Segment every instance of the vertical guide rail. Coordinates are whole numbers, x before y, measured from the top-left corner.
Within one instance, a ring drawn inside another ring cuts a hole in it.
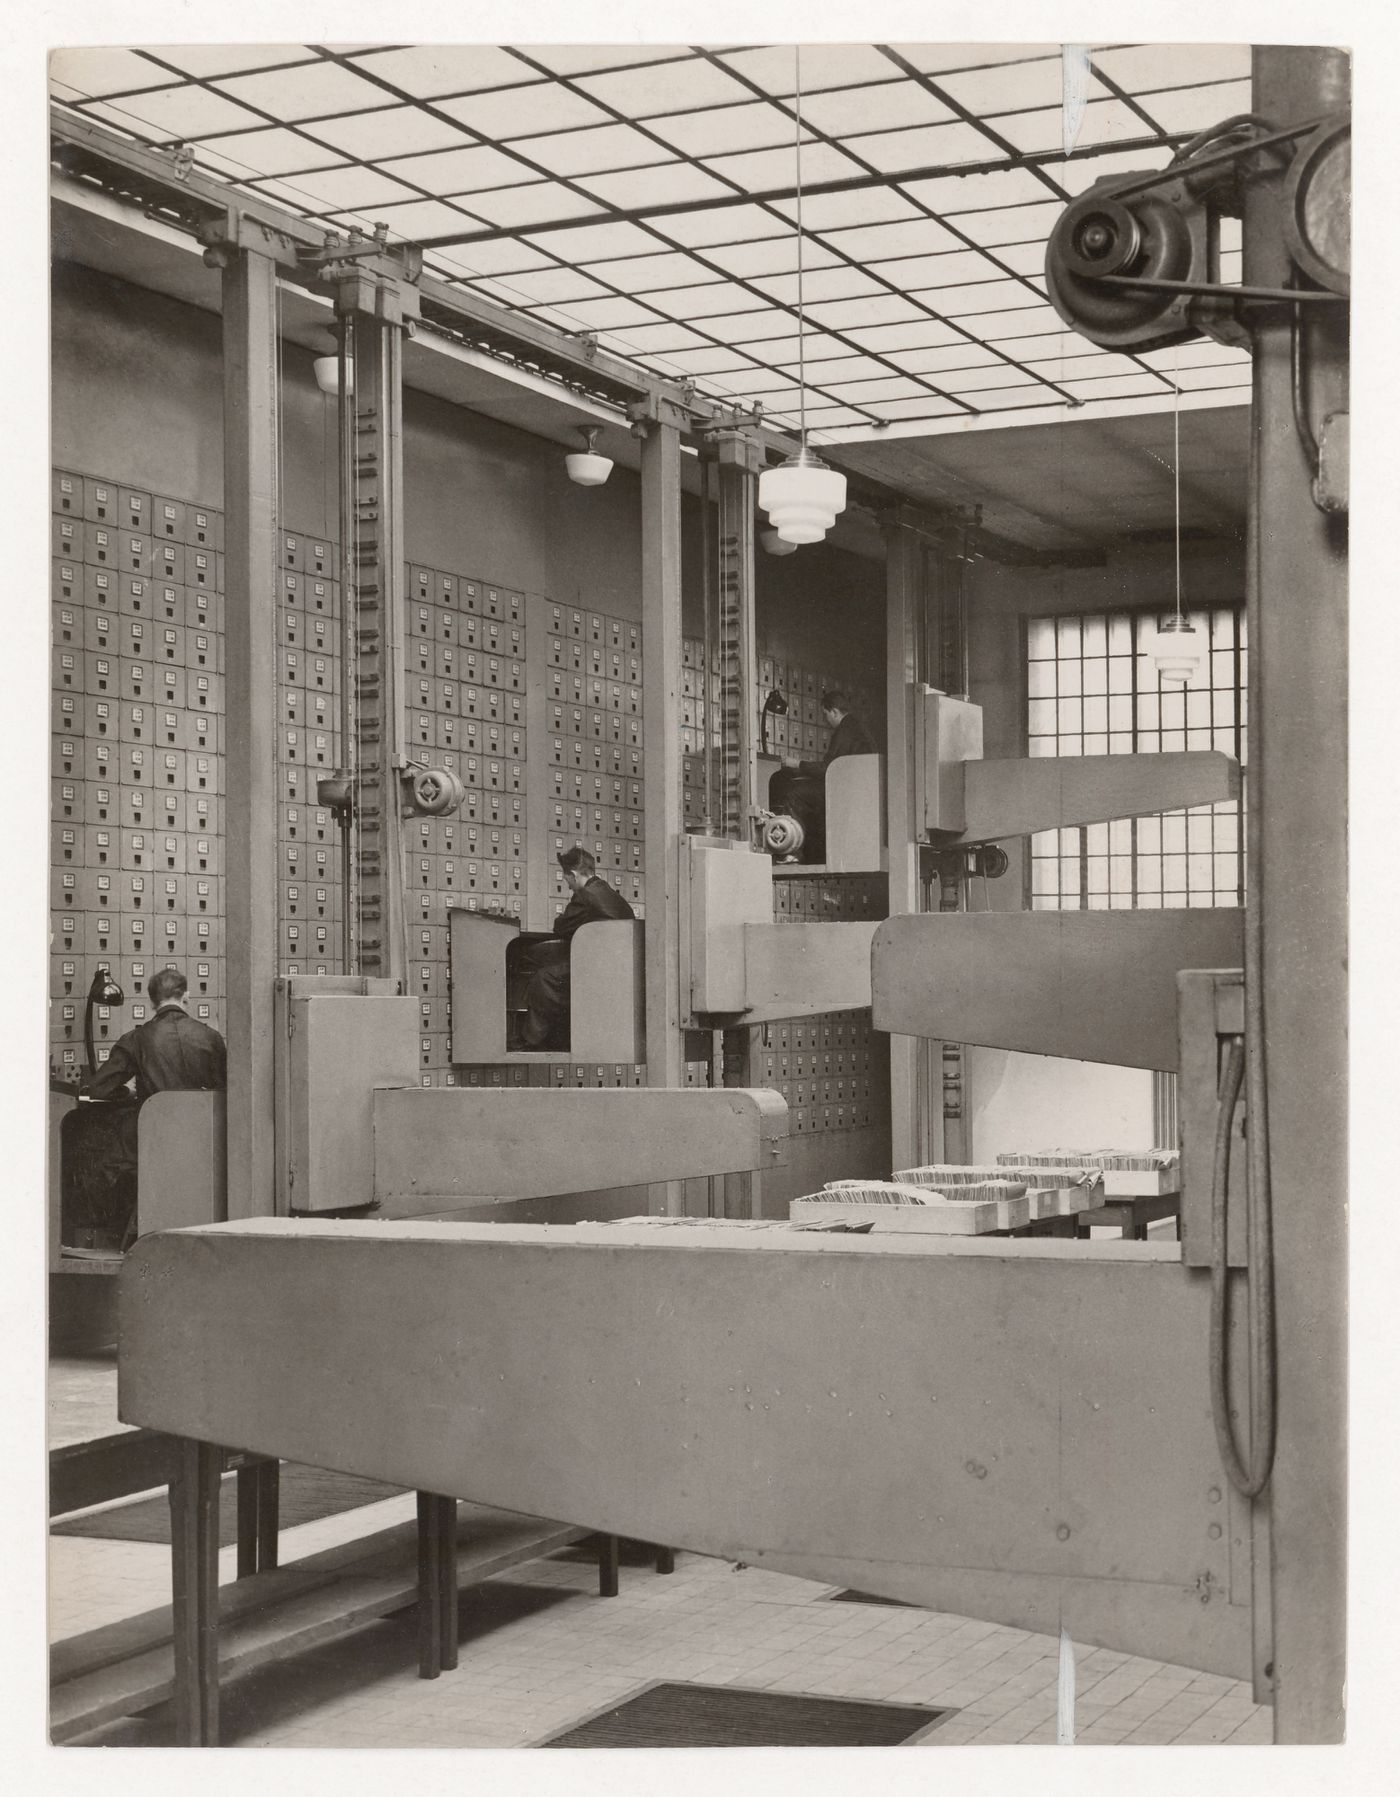
[[[720,614],[722,757],[722,801],[719,822],[721,834],[749,842],[757,779],[754,685],[756,669],[754,600],[755,476],[762,464],[762,449],[749,437],[737,431],[720,433],[716,439],[719,461],[719,606]]]
[[[353,439],[341,449],[348,457],[349,516],[344,519],[346,566],[347,643],[355,649],[344,676],[354,682],[353,703],[347,708],[355,739],[346,741],[346,757],[355,774],[353,789],[352,891],[355,970],[373,978],[405,979],[407,950],[399,780],[403,710],[402,395],[402,290],[393,283],[360,273],[338,283],[336,304],[355,348],[353,389],[341,409]]]
[[[1250,576],[1259,632],[1250,639],[1251,811],[1257,814],[1257,855],[1248,872],[1249,905],[1260,907],[1268,1159],[1272,1188],[1276,1335],[1277,1449],[1267,1500],[1271,1536],[1275,1737],[1279,1743],[1330,1743],[1342,1739],[1345,1654],[1346,1516],[1346,731],[1337,713],[1348,675],[1345,521],[1322,512],[1311,500],[1312,466],[1292,415],[1292,313],[1308,311],[1309,412],[1316,423],[1348,408],[1346,308],[1316,305],[1254,312]],[[1274,46],[1253,50],[1253,108],[1279,127],[1344,107],[1350,102],[1349,59],[1343,50]],[[1243,282],[1281,288],[1293,275],[1283,230],[1286,171],[1263,158],[1245,185]],[[1249,1153],[1255,1155],[1262,1136],[1251,1113]]]
[[[224,492],[226,580],[227,932],[227,1034],[228,1048],[227,1215],[232,1218],[271,1214],[275,1205],[273,999],[276,970],[276,674],[274,657],[277,559],[276,481],[279,408],[275,261],[254,249],[220,243],[208,255],[222,270]]]
[[[918,532],[896,511],[884,521],[887,562],[887,743],[887,839],[889,846],[888,907],[890,916],[914,913],[922,909],[919,844],[923,820],[917,815],[918,785],[916,695],[920,674],[920,610],[923,587],[922,542]],[[941,1132],[928,1101],[928,1069],[933,1047],[917,1038],[889,1037],[892,1165],[917,1165],[941,1158]]]
[[[648,424],[642,447],[641,486],[643,696],[647,751],[644,803],[645,829],[646,1067],[649,1087],[674,1087],[682,1084],[683,1052],[680,1005],[679,862],[682,829],[681,796],[680,673],[682,651],[680,429],[685,416],[663,399],[657,402],[658,416]],[[649,1207],[669,1215],[683,1215],[683,1185],[678,1181],[651,1187]]]

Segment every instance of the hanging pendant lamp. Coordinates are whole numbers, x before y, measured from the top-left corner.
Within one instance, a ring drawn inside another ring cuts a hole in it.
[[[802,140],[800,48],[795,46],[796,77],[795,110],[797,296],[799,367],[800,445],[798,452],[776,468],[766,470],[760,475],[758,500],[780,542],[793,547],[822,540],[846,504],[847,477],[823,463],[807,446],[805,365],[805,324],[802,201]]]

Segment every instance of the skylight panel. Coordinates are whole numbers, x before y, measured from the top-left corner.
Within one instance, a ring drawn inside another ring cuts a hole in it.
[[[866,265],[874,270],[884,279],[904,291],[956,286],[995,275],[997,271],[984,255],[977,251],[961,251],[952,253],[893,259],[866,259]]]
[[[641,255],[667,247],[654,235],[631,222],[621,221],[571,228],[544,234],[530,241],[562,260],[583,263],[629,255]]]
[[[714,174],[751,192],[760,192],[795,187],[798,179],[798,163],[795,145],[789,144],[767,150],[706,160],[706,165]],[[860,166],[834,146],[807,141],[802,150],[800,171],[803,185],[846,179],[861,174]]]
[[[226,98],[199,87],[180,86],[98,103],[84,109],[88,116],[105,119],[128,131],[144,128],[157,140],[195,138],[261,125],[263,121],[256,114]]]
[[[1027,383],[1027,376],[1024,370],[1004,362],[998,362],[975,369],[948,374],[940,383],[945,389],[962,397],[972,398],[993,390],[1014,387],[1024,387]]]
[[[736,276],[751,278],[763,274],[787,273],[795,270],[797,263],[796,234],[780,220],[770,220],[775,232],[782,233],[769,239],[749,243],[712,246],[705,251],[708,258]],[[829,265],[839,260],[835,253],[817,240],[809,238],[804,242],[802,258],[804,267],[809,270]]]
[[[1225,388],[1238,388],[1249,391],[1252,380],[1250,367],[1243,365],[1220,365],[1182,368],[1177,378],[1179,386],[1184,390],[1207,390]]]
[[[599,212],[603,208],[553,182],[543,182],[532,185],[507,187],[470,194],[470,208],[495,225],[513,229],[522,229],[558,219],[576,218]]]
[[[941,288],[924,295],[917,295],[946,317],[955,318],[987,311],[1016,309],[1043,302],[1043,298],[1016,281],[1004,279],[999,281],[972,284],[964,287]]]
[[[617,334],[619,343],[625,335],[627,345],[650,354],[672,354],[678,351],[689,351],[711,353],[711,348],[699,334],[674,321],[656,321],[648,323],[628,326]]]
[[[705,328],[711,335],[725,342],[742,343],[755,343],[778,336],[785,326],[790,326],[793,322],[787,314],[766,307],[755,311],[729,314],[709,319]]]
[[[883,172],[952,166],[960,162],[973,162],[997,153],[994,145],[974,126],[959,121],[943,125],[848,138],[851,152]]]
[[[1151,136],[1150,129],[1123,101],[1111,99],[1106,101],[1091,101],[1085,106],[1076,147],[1082,149],[1093,145]],[[1060,151],[1063,147],[1063,120],[1061,108],[1057,107],[1028,113],[992,116],[985,121],[1023,152]]]
[[[464,145],[466,141],[461,131],[414,106],[398,104],[385,109],[318,121],[304,127],[308,134],[348,154],[366,160],[404,157],[416,152],[436,151]]]
[[[980,412],[1058,406],[1065,403],[1058,394],[1051,392],[1039,381],[1019,386],[998,390],[981,391],[967,395],[967,402]]]
[[[1021,62],[1060,56],[1060,46],[1056,44],[898,44],[891,47],[915,67],[926,73],[937,74],[952,70],[969,70],[991,65]]]
[[[809,403],[806,412],[809,434],[848,425],[868,422],[860,412],[848,406],[840,405],[813,405]]]
[[[751,92],[721,69],[699,57],[631,70],[578,77],[577,85],[594,98],[628,118],[635,119],[750,100]]]
[[[677,350],[668,357],[672,365],[683,373],[704,374],[726,371],[743,375],[746,380],[751,376],[765,376],[770,372],[735,350],[722,345]]]
[[[684,153],[697,158],[766,148],[791,142],[794,134],[794,121],[777,108],[764,102],[755,102],[668,116],[659,116],[648,120],[648,129]]]
[[[391,158],[380,163],[383,172],[408,181],[428,192],[442,196],[492,189],[519,183],[532,183],[540,180],[536,172],[493,146],[465,146],[461,148],[407,158]]]
[[[1001,360],[994,352],[976,344],[961,340],[941,347],[889,351],[889,360],[910,373],[940,375],[949,371],[986,367]]]
[[[646,303],[671,316],[681,319],[693,319],[754,311],[761,307],[768,310],[762,298],[728,282],[720,281],[711,286],[693,286],[646,293]]]
[[[712,283],[717,279],[715,271],[679,251],[654,255],[595,262],[587,265],[585,271],[612,286],[628,292],[639,293],[654,289],[678,287],[694,283]]]
[[[273,180],[261,183],[261,190],[270,197],[284,199],[297,209],[315,211],[354,210],[416,198],[410,189],[373,169],[349,165],[342,168],[303,172],[289,181]]]
[[[901,297],[894,295],[878,295],[869,297],[812,306],[807,309],[818,323],[831,329],[844,330],[899,323],[919,317],[919,309]]]
[[[804,44],[801,49],[801,82],[804,96],[828,89],[900,79],[900,71],[872,44]],[[726,66],[778,97],[789,97],[796,91],[794,46],[774,45],[726,52],[719,58]]]
[[[828,386],[839,381],[849,383],[884,378],[890,374],[889,368],[874,357],[843,353],[835,357],[822,359],[818,364],[823,385]],[[798,373],[799,365],[794,354],[791,359],[778,362],[776,366],[790,378]]]
[[[603,127],[532,137],[521,146],[522,154],[559,175],[567,176],[623,169],[666,161],[669,153],[644,135],[623,124],[609,124]]]
[[[901,184],[904,191],[940,215],[957,217],[966,212],[1040,201],[1052,196],[1052,191],[1032,169],[1018,167],[963,175],[951,174]],[[1052,178],[1056,178],[1060,171],[1051,169]]]
[[[419,45],[376,51],[354,58],[354,66],[418,98],[430,99],[449,94],[459,94],[525,82],[534,78],[533,71],[502,47],[480,44],[476,45]]]
[[[929,392],[913,398],[872,401],[868,410],[880,418],[889,420],[935,418],[958,414],[966,415],[967,408],[951,398],[944,398]]]
[[[770,238],[783,233],[783,226],[770,212],[757,205],[741,204],[693,212],[672,214],[658,221],[658,228],[690,247],[699,248],[748,240]]]
[[[407,241],[480,229],[480,221],[460,210],[437,200],[414,200],[399,205],[376,206],[374,222],[387,224],[392,238]]]
[[[49,54],[48,67],[50,78],[85,96],[103,96],[135,89],[149,88],[174,81],[175,77],[130,49],[83,47],[56,49]]]
[[[235,100],[243,101],[287,122],[346,112],[381,108],[386,102],[384,89],[331,62],[319,61],[277,71],[230,78],[217,82],[218,90]]]
[[[1002,243],[1044,241],[1065,209],[1063,203],[1050,199],[1042,203],[961,214],[956,221],[959,230],[979,244],[990,248]]]
[[[784,328],[779,336],[747,342],[746,348],[752,355],[770,365],[795,369],[799,360],[799,340],[796,328],[796,319],[789,313],[777,315],[776,322]],[[803,351],[808,364],[849,357],[853,354],[850,345],[839,337],[811,329],[810,322],[802,337]]]
[[[291,44],[203,45],[174,45],[143,45],[154,56],[191,76],[208,79],[251,70],[315,61],[315,53],[308,46]],[[95,54],[104,55],[111,53],[103,51]],[[68,55],[65,50],[57,55]]]
[[[437,107],[488,138],[499,141],[513,139],[526,134],[541,134],[610,123],[609,114],[586,98],[552,82],[531,80],[531,84],[437,100]],[[520,75],[532,78],[534,72],[517,63]]]
[[[322,167],[343,160],[336,153],[289,130],[279,127],[208,138],[197,146],[197,156],[200,162],[240,179],[248,175],[289,176],[311,167]]]
[[[1055,309],[1047,304],[1010,312],[1000,312],[962,317],[958,321],[961,328],[970,332],[985,341],[996,341],[1022,336],[1031,336],[1052,329],[1059,321]]]
[[[633,325],[645,325],[657,323],[656,315],[646,307],[624,296],[610,297],[581,301],[568,307],[570,322],[591,329],[618,329]]]
[[[522,271],[502,279],[499,284],[527,304],[563,304],[579,300],[607,297],[607,289],[570,267],[558,266],[529,271]]]
[[[726,197],[732,190],[700,169],[677,161],[654,167],[633,169],[621,173],[579,177],[579,184],[617,208],[640,211],[652,205],[666,205]]]
[[[1097,51],[1093,58],[1094,67],[1102,69],[1122,89],[1139,96],[1160,89],[1250,78],[1252,54],[1248,45],[1196,44],[1179,43],[1143,45]]]
[[[862,348],[879,353],[897,349],[912,349],[944,345],[958,341],[960,334],[950,326],[926,317],[922,317],[912,322],[866,328],[858,327],[849,331],[850,338]]]
[[[823,232],[917,217],[917,208],[890,187],[877,186],[846,192],[804,195],[803,212],[805,228],[810,231]],[[796,219],[796,198],[772,201],[773,208],[791,219]]]
[[[1107,352],[1100,352],[1096,354],[1055,358],[1038,359],[1025,363],[1034,373],[1060,384],[1079,379],[1135,374],[1141,372],[1128,356]]]
[[[1245,81],[1206,87],[1160,91],[1144,96],[1140,103],[1152,118],[1165,129],[1172,132],[1199,130],[1237,112],[1248,110],[1251,103],[1252,82]]]
[[[540,268],[549,264],[549,258],[538,250],[511,238],[507,238],[464,245],[449,252],[459,263],[480,275],[506,275],[522,270]]]
[[[1061,382],[1065,389],[1079,399],[1086,400],[1154,395],[1160,395],[1164,390],[1161,381],[1153,375],[1139,373],[1134,375],[1109,377],[1098,379],[1075,379]]]
[[[832,267],[804,270],[802,289],[806,303],[855,297],[882,291],[880,283],[860,268],[839,264]],[[798,277],[794,274],[756,277],[753,283],[773,299],[784,305],[795,306],[799,295]]]
[[[902,79],[803,96],[803,118],[831,137],[840,137],[945,122],[955,117],[949,108],[912,80]],[[885,67],[894,75],[893,64]]]
[[[687,46],[639,45],[530,45],[520,46],[526,55],[561,75],[573,75],[601,69],[612,69],[634,64],[691,58],[694,54]]]
[[[957,250],[965,247],[942,224],[932,219],[917,217],[902,222],[825,232],[831,247],[859,261],[905,255],[931,253],[943,250]]]
[[[1002,65],[979,71],[945,73],[938,77],[938,85],[963,106],[978,116],[1063,104],[1063,65],[1059,51],[1046,60]]]
[[[881,379],[852,382],[844,381],[832,381],[823,377],[822,389],[838,398],[864,405],[876,400],[910,398],[927,393],[927,388],[915,380],[900,376],[887,375]]]

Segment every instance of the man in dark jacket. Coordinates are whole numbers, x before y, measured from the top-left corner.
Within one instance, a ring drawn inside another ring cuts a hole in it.
[[[557,857],[571,891],[569,903],[554,923],[553,939],[536,949],[533,971],[525,994],[527,1014],[523,1029],[523,1045],[528,1049],[567,1052],[569,1044],[570,977],[569,944],[576,931],[592,922],[634,918],[630,904],[613,887],[596,875],[596,861],[590,852],[577,845]]]
[[[157,970],[146,987],[154,1012],[150,1020],[122,1036],[112,1049],[105,1065],[81,1088],[81,1098],[100,1101],[129,1100],[128,1088],[134,1081],[136,1102],[113,1107],[112,1128],[105,1131],[109,1146],[102,1166],[86,1168],[88,1188],[99,1181],[105,1188],[103,1208],[123,1249],[135,1238],[136,1219],[137,1115],[140,1104],[157,1092],[172,1090],[223,1090],[226,1086],[226,1046],[220,1034],[187,1014],[185,1007],[186,977],[176,969]]]
[[[831,733],[825,755],[820,762],[802,762],[795,768],[780,768],[771,777],[768,793],[768,810],[794,816],[803,827],[802,861],[817,865],[825,860],[825,772],[832,762],[847,756],[879,753],[878,747],[862,720],[850,710],[848,695],[841,688],[830,688],[821,693],[822,714]]]

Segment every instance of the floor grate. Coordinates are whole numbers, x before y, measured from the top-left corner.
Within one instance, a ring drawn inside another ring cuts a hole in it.
[[[890,1746],[906,1742],[951,1714],[948,1710],[733,1687],[662,1681],[644,1686],[624,1701],[592,1715],[536,1745],[543,1747],[597,1748],[822,1747]]]

